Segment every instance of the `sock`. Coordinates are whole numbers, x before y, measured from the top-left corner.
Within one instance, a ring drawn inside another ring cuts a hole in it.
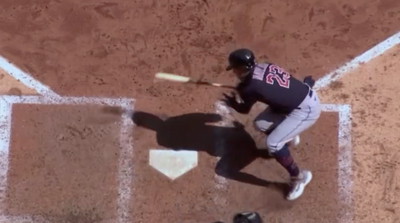
[[[286,144],[279,150],[274,152],[273,154],[277,162],[279,163],[287,170],[291,177],[298,177],[300,173],[300,172],[299,168],[291,155],[287,144]]]
[[[282,157],[275,157],[276,161],[279,163],[287,170],[291,177],[295,177],[299,176],[300,172],[300,170],[290,153],[286,156]]]

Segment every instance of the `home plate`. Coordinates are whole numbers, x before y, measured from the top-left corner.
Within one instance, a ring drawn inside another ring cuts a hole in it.
[[[169,150],[150,150],[149,155],[149,164],[155,169],[172,180],[174,180],[179,177],[186,173],[197,166],[198,162],[198,151],[187,151],[183,150],[179,151]]]

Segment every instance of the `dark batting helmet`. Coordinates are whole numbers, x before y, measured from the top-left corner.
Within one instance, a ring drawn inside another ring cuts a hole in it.
[[[227,71],[230,70],[237,68],[242,68],[242,67],[248,70],[252,69],[253,67],[256,63],[255,57],[252,51],[248,49],[238,49],[232,52],[231,52],[228,59],[229,63],[228,67],[226,69]]]
[[[233,223],[263,223],[263,222],[260,216],[257,212],[243,212],[239,213],[234,216]]]

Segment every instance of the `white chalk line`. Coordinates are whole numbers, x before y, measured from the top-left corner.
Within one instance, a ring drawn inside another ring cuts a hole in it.
[[[353,208],[354,201],[352,195],[352,187],[353,183],[352,174],[352,159],[351,124],[351,107],[348,105],[340,107],[339,118],[339,157],[338,161],[339,169],[338,175],[339,187],[339,201],[345,206],[341,208],[339,223],[353,223],[354,207]],[[316,82],[314,89],[320,90],[328,86],[332,83],[338,80],[345,75],[358,68],[363,64],[368,62],[374,59],[400,43],[400,32],[396,33],[360,55],[331,72],[327,74]],[[327,106],[326,109],[333,109],[334,106],[332,107]]]
[[[56,96],[60,96],[53,91],[52,91],[50,87],[44,85],[31,76],[14,65],[6,59],[4,57],[0,56],[0,68],[2,69],[8,74],[25,85],[25,86],[34,90],[39,94],[44,96],[49,95]]]
[[[36,91],[41,96],[10,96],[6,95],[1,97],[0,104],[0,124],[2,128],[0,130],[0,167],[2,167],[0,171],[0,199],[4,205],[4,198],[7,186],[7,176],[9,164],[9,153],[11,134],[12,104],[49,104],[81,105],[99,105],[120,106],[132,111],[134,104],[134,100],[125,98],[121,98],[117,99],[113,98],[95,97],[63,97],[54,92],[51,88],[39,82],[29,74],[23,71],[11,63],[6,58],[0,56],[0,68],[26,86]],[[133,150],[132,145],[133,141],[132,137],[133,128],[133,124],[130,117],[125,114],[121,117],[120,144],[120,154],[118,168],[118,205],[117,209],[118,215],[118,222],[122,223],[130,221],[130,215],[129,206],[131,195],[132,168]],[[20,218],[15,216],[9,218],[8,216],[0,216],[0,219],[6,219],[5,222],[33,222],[33,219],[38,219],[37,217],[31,218],[25,216]],[[39,222],[43,222],[41,219]]]
[[[27,215],[26,216],[20,215],[16,216],[10,215],[6,215],[8,216],[0,216],[0,223],[29,223],[33,222],[46,223],[54,223],[54,221],[47,219],[41,216],[37,216]]]
[[[342,104],[322,104],[322,110],[326,112],[337,112],[339,117],[338,136],[338,199],[341,206],[339,210],[339,223],[351,223],[353,220],[353,209],[352,186],[352,153],[351,130],[352,125],[351,122],[351,109],[350,105]]]
[[[133,169],[133,129],[134,125],[133,124],[131,115],[128,112],[121,117],[122,119],[120,135],[120,150],[118,174],[118,179],[119,183],[118,190],[118,223],[132,222],[130,212],[131,192]],[[126,100],[120,104],[121,107],[126,108],[130,110],[134,110],[134,100]]]
[[[10,96],[6,95],[0,97],[0,147],[0,159],[1,163],[0,178],[1,199],[5,205],[4,198],[7,187],[7,176],[9,160],[8,159],[11,135],[12,104],[29,104],[52,105],[98,105],[119,106],[128,110],[132,110],[135,102],[133,99],[121,98],[78,97],[60,97],[52,95],[45,96]],[[128,115],[121,116],[121,128],[119,137],[120,151],[118,170],[118,192],[117,211],[118,217],[117,222],[122,223],[129,222],[131,218],[130,213],[130,206],[132,174],[132,163],[133,155],[132,140],[133,123]],[[21,223],[45,222],[44,218],[40,217],[18,216],[3,215],[0,215],[0,222],[8,222]]]
[[[135,100],[126,98],[113,98],[91,97],[52,97],[34,96],[36,95],[30,96],[22,96],[2,95],[1,98],[6,101],[13,104],[32,104],[55,105],[83,105],[87,104],[94,105],[122,106],[125,105],[130,104],[135,102]]]
[[[4,100],[0,99],[0,203],[5,204],[7,184],[7,180],[9,164],[9,153],[10,137],[9,137],[11,130],[11,116],[10,116],[12,107],[10,103],[9,103]]]
[[[222,102],[218,101],[219,102],[216,102],[214,106],[215,106],[216,113],[220,115],[223,119],[218,125],[222,127],[228,127],[230,123],[229,120],[225,120],[230,116],[230,112],[229,110]],[[218,139],[215,146],[215,151],[218,157],[221,157],[225,155],[226,148],[224,136],[221,136],[221,132],[216,127],[216,131],[215,133]],[[221,190],[223,191],[227,189],[228,183],[227,179],[224,177],[220,176],[216,173],[214,176],[215,183],[215,187],[217,190]],[[220,158],[218,158],[219,162]]]
[[[361,64],[366,63],[377,57],[396,45],[400,43],[400,31],[392,36],[383,41],[376,45],[372,48],[348,62],[341,66],[335,70],[327,74],[316,82],[314,89],[319,90],[330,85],[332,82],[336,81],[346,74],[358,68]]]

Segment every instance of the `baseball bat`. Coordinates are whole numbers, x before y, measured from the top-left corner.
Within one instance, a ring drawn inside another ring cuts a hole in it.
[[[158,73],[156,73],[155,78],[160,79],[176,82],[185,83],[191,83],[199,85],[206,85],[218,87],[233,89],[235,89],[235,87],[233,86],[210,82],[193,79],[189,77],[173,74],[160,72]]]

